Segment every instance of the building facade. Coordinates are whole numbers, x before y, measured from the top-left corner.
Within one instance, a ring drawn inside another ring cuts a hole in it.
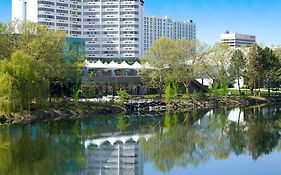
[[[256,41],[256,37],[253,35],[241,34],[235,33],[231,33],[227,32],[223,34],[221,34],[221,42],[226,44],[233,48],[240,48],[242,46],[251,47]]]
[[[153,17],[144,17],[144,52],[148,51],[154,41],[164,36],[168,37],[172,39],[177,39],[184,38],[192,40],[190,39],[196,39],[196,25],[192,20],[186,21],[176,21],[169,17],[157,17],[151,16]]]
[[[98,59],[120,59],[124,60],[137,59],[142,55],[143,47],[143,18],[144,0],[12,0],[12,18],[24,21],[30,21],[37,22],[46,26],[51,29],[66,31],[68,37],[84,38],[85,42],[85,53],[87,58],[91,60]]]

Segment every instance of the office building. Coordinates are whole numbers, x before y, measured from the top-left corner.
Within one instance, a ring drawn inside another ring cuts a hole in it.
[[[189,39],[196,39],[196,25],[192,20],[184,21],[176,21],[169,17],[157,17],[151,16],[153,17],[144,17],[144,52],[148,51],[151,46],[153,42],[161,37],[165,36],[175,40],[176,39],[184,38]]]
[[[231,33],[227,32],[223,34],[221,34],[221,42],[226,44],[233,48],[240,48],[242,46],[251,47],[256,41],[256,37],[253,35],[241,34],[235,33]]]
[[[120,59],[124,60],[137,59],[142,55],[143,47],[143,12],[144,0],[12,0],[12,18],[24,21],[30,21],[37,22],[46,26],[51,29],[66,31],[68,37],[75,37],[85,39],[85,54],[88,59]]]

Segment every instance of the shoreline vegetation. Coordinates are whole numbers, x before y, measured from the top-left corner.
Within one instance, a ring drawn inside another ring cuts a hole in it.
[[[163,99],[155,98],[151,99],[137,98],[130,98],[126,103],[122,104],[113,101],[109,102],[79,102],[79,104],[76,104],[72,101],[67,101],[53,102],[51,106],[47,109],[38,111],[34,109],[34,111],[29,112],[18,113],[14,114],[11,118],[7,118],[3,116],[0,117],[0,125],[11,124],[25,124],[37,122],[55,121],[67,119],[76,119],[89,117],[110,116],[118,116],[125,113],[136,113],[143,114],[158,113],[162,113],[167,111],[180,112],[187,112],[192,110],[207,109],[221,108],[226,107],[230,108],[239,107],[244,107],[266,105],[270,104],[281,103],[281,96],[262,97],[258,96],[240,96],[214,97],[207,97],[201,98],[199,96],[195,97],[183,98],[174,99],[168,103]]]
[[[203,108],[209,108],[247,106],[280,102],[281,68],[281,47],[274,49],[260,46],[255,43],[252,47],[242,47],[237,50],[219,42],[211,47],[196,40],[189,40],[185,39],[173,40],[163,37],[155,41],[149,50],[139,61],[144,64],[148,63],[149,67],[136,72],[141,80],[136,84],[130,82],[120,83],[109,82],[103,83],[94,81],[93,76],[98,73],[92,70],[85,75],[85,55],[67,48],[66,33],[49,29],[36,23],[16,21],[9,24],[0,24],[0,46],[5,46],[0,48],[0,124],[5,124],[27,123],[75,118],[86,116],[108,115],[112,114],[116,115],[128,112],[143,112],[184,111]],[[100,97],[109,94],[119,95],[119,99],[113,102],[82,102],[84,98]],[[133,94],[159,94],[144,97],[144,99],[130,97],[128,93]],[[240,88],[233,91],[231,87]],[[123,70],[124,76],[127,70]],[[267,91],[261,90],[266,87]],[[245,93],[242,89],[247,89]]]

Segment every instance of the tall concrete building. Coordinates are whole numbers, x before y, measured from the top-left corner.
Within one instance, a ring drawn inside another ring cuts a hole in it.
[[[151,16],[153,17],[144,17],[144,52],[146,52],[151,46],[153,42],[163,36],[170,37],[168,38],[175,39],[185,38],[188,39],[196,39],[196,25],[192,20],[184,21],[176,21],[169,17],[157,17]]]
[[[12,18],[24,21],[30,21],[37,22],[46,26],[51,29],[55,29],[65,31],[69,37],[85,38],[85,54],[88,59],[98,59],[102,58],[109,59],[121,59],[123,60],[139,58],[142,54],[143,48],[143,17],[144,0],[12,0]]]
[[[227,32],[223,34],[221,34],[221,42],[226,44],[233,48],[239,48],[244,45],[244,46],[249,47],[251,47],[256,41],[256,37],[253,35],[241,34],[235,33],[231,33]]]

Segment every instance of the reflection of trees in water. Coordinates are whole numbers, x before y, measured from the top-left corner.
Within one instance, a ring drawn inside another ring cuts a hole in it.
[[[271,123],[250,123],[249,125],[249,129],[247,133],[248,139],[248,148],[250,153],[255,160],[263,154],[268,154],[272,152],[277,146],[280,138],[280,135],[276,130]]]
[[[205,159],[206,155],[205,152],[201,151],[199,146],[204,139],[200,135],[195,133],[195,128],[187,127],[177,126],[172,128],[171,128],[165,133],[159,132],[155,135],[147,142],[141,142],[142,150],[145,156],[157,167],[164,172],[168,172],[176,165],[180,167],[185,167],[189,164],[197,164]]]
[[[76,124],[69,125],[67,130],[58,125],[50,124],[43,128],[28,126],[21,126],[8,129],[2,129],[0,136],[0,174],[24,175],[37,174],[43,175],[46,174],[64,174],[73,171],[84,164],[83,150],[79,141],[79,135],[80,125]],[[71,135],[65,131],[69,131],[69,126],[70,127]]]
[[[279,131],[274,122],[280,115],[280,111],[272,107],[269,109],[259,109],[255,108],[243,109],[243,113],[249,116],[244,116],[248,121],[240,122],[240,118],[241,112],[239,112],[238,122],[229,121],[228,118],[230,111],[226,109],[216,109],[210,116],[206,116],[208,121],[207,126],[202,128],[200,125],[196,124],[196,119],[200,118],[203,114],[198,114],[198,116],[193,116],[197,113],[188,113],[184,116],[174,114],[166,113],[163,127],[158,127],[154,128],[154,136],[150,138],[147,142],[141,142],[141,148],[146,158],[150,161],[161,171],[167,173],[175,166],[186,168],[190,165],[197,166],[208,161],[212,156],[216,159],[227,159],[231,153],[235,153],[237,156],[249,153],[255,161],[257,159],[262,155],[271,153],[274,149],[279,148],[281,151],[281,142],[279,142],[280,136]]]
[[[74,121],[52,122],[41,124],[0,128],[0,174],[53,174],[78,173],[84,166],[86,161],[85,154],[85,150],[81,143],[84,139],[96,138],[99,134],[119,132],[140,133],[150,133],[150,131],[155,134],[147,141],[144,138],[141,142],[141,149],[147,159],[151,161],[157,168],[163,172],[168,172],[175,166],[181,167],[196,166],[206,162],[211,158],[220,159],[227,159],[231,153],[235,153],[237,156],[249,153],[254,159],[258,159],[262,154],[268,154],[276,149],[281,151],[281,145],[280,136],[278,132],[281,128],[280,111],[278,106],[272,106],[269,108],[254,108],[244,109],[239,114],[243,113],[245,116],[238,117],[238,121],[234,122],[229,120],[230,111],[226,109],[218,109],[214,110],[210,113],[206,110],[195,110],[191,112],[183,114],[167,113],[163,116],[135,117],[128,117],[120,116],[107,118],[107,117],[98,118],[80,121],[78,120]]]

